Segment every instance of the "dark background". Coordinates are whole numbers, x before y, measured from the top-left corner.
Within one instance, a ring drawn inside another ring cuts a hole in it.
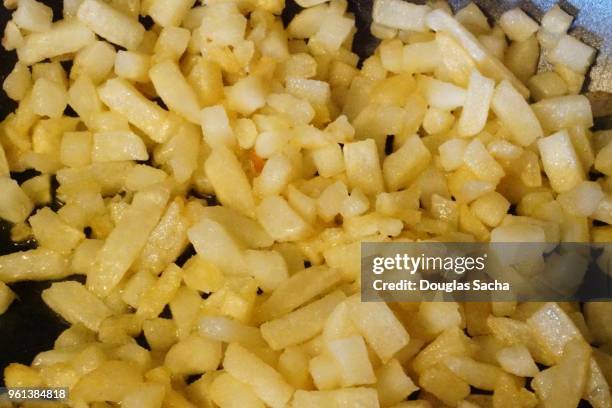
[[[51,282],[22,282],[10,286],[19,297],[5,314],[0,317],[0,386],[3,385],[3,371],[5,366],[13,361],[29,365],[35,355],[42,351],[52,348],[54,340],[69,325],[47,308],[40,298],[40,294]],[[560,1],[565,10],[578,17],[572,29],[574,35],[591,45],[601,50],[596,66],[591,72],[591,77],[587,87],[594,92],[609,91],[612,73],[607,58],[610,49],[612,9],[609,0],[573,0],[572,2]],[[369,26],[371,19],[372,0],[349,0],[349,8],[355,14],[358,28],[354,43],[354,50],[362,59],[372,53],[378,42],[369,33]],[[492,18],[498,17],[501,13],[512,7],[519,6],[538,19],[542,13],[557,2],[548,0],[528,1],[514,1],[476,0],[475,2]],[[9,225],[0,220],[0,255],[35,247],[35,241],[15,244],[10,241]],[[14,52],[7,52],[0,48],[0,84],[12,69],[16,59]],[[15,109],[15,103],[6,97],[5,93],[0,88],[0,120]],[[299,8],[292,0],[288,0],[286,9],[283,13],[283,20],[287,23]],[[53,8],[55,20],[61,18],[61,0],[41,0]],[[10,12],[0,5],[0,34],[4,32],[4,27],[10,16]],[[597,93],[593,98],[603,98],[602,116],[610,114],[608,95]],[[37,173],[27,172],[23,174],[12,174],[21,183]],[[451,4],[455,10],[467,4],[468,0],[451,0]],[[609,128],[609,117],[597,119],[598,127]]]

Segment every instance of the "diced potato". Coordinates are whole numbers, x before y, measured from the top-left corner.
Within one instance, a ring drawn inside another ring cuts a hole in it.
[[[92,268],[89,272],[87,282],[88,289],[100,294],[108,294],[121,280],[144,246],[149,235],[159,220],[166,205],[169,192],[164,188],[160,187],[142,191],[136,194],[128,212],[121,219],[107,238],[103,247],[100,251]]]
[[[485,125],[487,120],[489,108],[493,96],[495,83],[494,81],[481,75],[477,70],[473,70],[470,79],[465,101],[458,124],[458,131],[460,136],[465,137],[473,136],[481,132]]]
[[[174,130],[173,124],[169,117],[168,113],[152,101],[147,99],[135,88],[128,81],[118,78],[114,78],[109,80],[98,89],[100,99],[111,109],[125,116],[131,124],[137,127],[148,135],[155,141],[159,143],[166,141],[167,139]]]
[[[142,41],[145,28],[136,20],[107,4],[99,0],[84,0],[80,6],[77,13],[77,18],[98,35],[112,43],[123,47],[129,50],[134,49],[139,46]]]
[[[348,300],[351,313],[351,319],[367,342],[374,350],[384,363],[388,362],[398,351],[408,344],[410,337],[397,318],[385,303],[361,303],[358,298],[353,297]]]
[[[90,164],[93,140],[92,133],[83,131],[81,132],[65,132],[62,138],[60,150],[60,158],[63,164],[69,167],[80,167]]]
[[[169,1],[157,0],[152,0],[148,6],[147,11],[148,15],[152,17],[155,22],[163,27],[180,25],[183,20],[193,6],[195,2],[194,0],[173,0]]]
[[[450,83],[427,77],[421,77],[421,84],[423,92],[430,106],[445,110],[453,110],[464,105],[466,97],[466,92],[464,89]]]
[[[537,66],[540,55],[540,47],[536,36],[531,36],[523,41],[517,42],[519,41],[512,42],[506,51],[504,61],[508,68],[515,75],[523,82],[526,83],[529,79],[531,77],[536,74]]]
[[[567,13],[557,4],[556,4],[546,12],[542,18],[542,28],[548,32],[558,34],[566,33],[569,28],[570,28],[573,18],[574,17]]]
[[[438,148],[440,156],[440,163],[445,171],[452,171],[457,169],[463,165],[463,158],[469,142],[466,140],[454,138],[442,143]]]
[[[213,401],[220,407],[243,407],[264,408],[264,403],[259,399],[250,386],[238,380],[225,372],[215,378],[210,388],[210,394]]]
[[[152,350],[168,350],[177,340],[176,325],[171,319],[155,318],[146,320],[143,323],[143,332],[148,345],[150,346]]]
[[[563,355],[559,364],[540,372],[532,381],[532,386],[544,407],[571,407],[577,405],[582,396],[587,379],[590,360],[590,348],[587,344],[580,340],[574,340],[567,343],[567,345],[562,349]],[[573,379],[571,381],[565,381],[568,376]]]
[[[460,356],[449,356],[444,363],[449,370],[458,377],[476,388],[486,390],[494,390],[499,378],[504,374],[502,370],[496,366],[480,362],[468,357]]]
[[[54,23],[49,31],[38,33],[34,33],[27,36],[22,47],[18,49],[18,56],[21,61],[27,65],[31,65],[42,60],[77,51],[95,40],[95,35],[90,29],[80,22],[75,19]]]
[[[535,75],[529,79],[528,86],[531,92],[532,97],[537,101],[544,99],[556,97],[564,95],[568,93],[568,88],[566,83],[560,75],[553,71],[545,72]]]
[[[577,73],[584,74],[593,62],[596,53],[595,49],[583,43],[574,37],[569,35],[563,35],[548,56],[551,63],[556,64],[562,64],[566,66]]]
[[[135,160],[144,161],[148,160],[149,156],[145,145],[141,138],[136,134],[130,131],[117,131],[113,132],[94,133],[92,144],[91,159],[93,163],[101,162]]]
[[[189,375],[202,373],[208,371],[212,371],[216,370],[222,358],[221,343],[217,341],[211,340],[197,334],[193,334],[172,346],[166,355],[164,364],[168,367],[173,374]]]
[[[428,109],[423,120],[423,128],[427,133],[431,134],[435,134],[447,132],[451,128],[455,121],[454,115],[450,112],[433,107]]]
[[[8,309],[13,301],[17,297],[13,292],[4,282],[0,282],[0,315],[4,314]]]
[[[330,354],[337,363],[342,386],[347,387],[358,385],[375,383],[376,379],[373,369],[368,357],[368,353],[364,339],[360,336],[352,336],[350,337],[329,341],[327,345]]]
[[[57,313],[72,324],[80,323],[92,330],[97,331],[102,321],[112,314],[111,310],[99,299],[78,282],[70,281],[53,283],[50,288],[43,291],[42,297],[46,304]]]
[[[595,182],[583,181],[572,189],[558,195],[557,200],[567,213],[577,216],[590,217],[598,208],[601,200],[604,198],[604,194],[601,190],[600,185]]]
[[[234,146],[236,142],[235,137],[233,134],[225,108],[221,105],[217,105],[205,108],[201,112],[201,119],[202,131],[204,135],[204,140],[212,147],[223,145],[230,147]]]
[[[33,32],[44,32],[50,30],[52,25],[53,12],[51,8],[40,2],[33,0],[20,0],[17,9],[13,14],[12,19],[15,24],[21,29]]]
[[[261,327],[262,335],[272,349],[277,350],[302,343],[317,335],[323,329],[323,325],[327,318],[335,308],[346,296],[340,291],[336,291],[280,318],[266,322]]]
[[[436,34],[436,42],[437,42],[443,65],[449,78],[457,85],[466,87],[468,85],[471,73],[474,68],[475,64],[473,60],[463,47],[456,42],[453,38],[448,35],[438,31]]]
[[[177,63],[167,60],[152,67],[149,72],[149,76],[158,94],[169,108],[195,124],[200,124],[201,118],[199,102],[196,93],[189,85],[187,81],[181,72]]]
[[[379,402],[377,396],[376,391],[371,388],[361,387],[356,387],[325,391],[313,391],[297,390],[293,400],[293,408],[309,408],[329,406],[346,408],[351,407],[355,407],[374,408],[379,406]]]
[[[502,14],[499,20],[499,23],[505,34],[513,41],[524,41],[537,31],[539,27],[537,22],[535,21],[519,8],[514,8]]]
[[[386,364],[377,368],[375,372],[377,379],[376,388],[381,406],[391,406],[400,402],[405,399],[411,394],[418,389],[409,376],[405,374],[404,370],[397,359],[393,359]]]
[[[590,102],[584,95],[570,95],[546,99],[532,105],[532,108],[540,122],[543,128],[553,132],[574,126],[583,126],[589,129],[593,124],[593,119]]]
[[[4,33],[1,43],[5,50],[10,51],[14,50],[22,46],[24,42],[23,36],[18,26],[12,21],[8,21],[5,26]]]
[[[500,164],[490,155],[486,148],[479,139],[474,139],[465,149],[463,159],[465,164],[479,179],[497,184],[501,178],[506,174]]]
[[[496,358],[503,369],[507,372],[514,375],[522,377],[533,377],[538,374],[539,370],[525,345],[516,345],[501,349],[497,354]]]
[[[503,81],[496,86],[491,105],[493,111],[503,124],[511,133],[513,141],[522,146],[527,146],[543,136],[542,127],[534,112],[521,95],[508,81]]]
[[[425,16],[430,11],[430,7],[407,3],[399,0],[376,0],[374,3],[373,13],[372,15],[373,21],[384,26],[405,30],[418,31],[426,31]]]
[[[257,220],[259,221],[269,235],[277,241],[289,241],[302,239],[308,237],[312,232],[310,225],[305,222],[289,205],[285,199],[279,196],[269,196],[264,198],[255,211]]]
[[[247,347],[261,347],[266,344],[260,333],[260,331],[257,327],[248,326],[233,319],[225,317],[204,317],[200,322],[199,327],[200,333],[205,337],[222,342],[231,343],[239,343]]]
[[[316,45],[317,47],[321,47],[328,52],[331,53],[337,52],[340,47],[346,40],[349,36],[354,28],[354,19],[332,13],[328,13],[325,19],[321,23],[319,30],[310,38],[309,43],[310,46]]]
[[[115,63],[116,52],[113,46],[104,41],[95,41],[79,51],[75,57],[70,75],[73,79],[81,75],[87,75],[96,85],[106,79],[112,70]]]
[[[277,195],[284,191],[286,187],[291,180],[294,174],[294,166],[290,159],[285,155],[277,152],[266,161],[260,175],[253,180],[253,189],[256,194],[261,197]]]
[[[47,116],[53,118],[57,118],[61,117],[68,103],[68,96],[66,90],[63,85],[49,80],[45,78],[39,78],[34,84],[32,91],[32,104],[34,112],[41,116]]]
[[[220,146],[212,151],[205,164],[206,173],[210,181],[214,188],[216,194],[221,203],[240,212],[250,216],[254,213],[255,205],[254,200],[248,179],[235,155],[227,148]]]
[[[80,378],[79,380],[71,390],[71,398],[78,400],[90,402],[97,402],[107,401],[120,402],[128,395],[136,389],[142,382],[142,377],[139,367],[133,363],[116,360],[109,360],[104,362],[93,371]]]
[[[601,149],[597,154],[594,165],[595,169],[609,176],[612,174],[612,143],[609,143]]]
[[[491,30],[486,16],[475,3],[471,2],[466,6],[464,7],[455,14],[455,18],[471,32],[475,35],[486,34]]]
[[[317,149],[312,152],[313,160],[319,174],[323,177],[332,177],[344,171],[345,167],[342,148],[337,144],[330,144],[328,145]]]
[[[393,191],[409,186],[429,164],[431,158],[431,154],[418,135],[413,135],[406,140],[400,149],[399,149],[385,159],[383,165],[383,173],[385,181],[390,190]]]
[[[41,248],[37,249],[0,256],[0,280],[7,283],[30,280],[41,280],[60,279],[70,275],[67,259],[56,252],[46,249]]]
[[[3,90],[5,91],[8,97],[16,101],[19,101],[23,99],[32,86],[32,79],[29,68],[20,62],[17,62],[9,75],[7,76],[2,85]]]
[[[292,396],[294,391],[293,387],[286,383],[282,377],[276,370],[265,363],[255,355],[236,343],[231,343],[226,350],[223,362],[223,366],[226,371],[238,380],[251,386],[256,395],[267,404],[274,408],[279,408],[283,407],[288,403]]]
[[[471,210],[485,225],[492,227],[499,225],[510,207],[510,203],[504,196],[494,191],[483,195],[476,199],[471,205]]]
[[[534,334],[543,346],[558,358],[562,357],[565,347],[574,339],[582,340],[582,335],[568,315],[560,308],[558,304],[550,302],[545,304],[535,312],[532,316],[527,319],[527,324],[531,327]]]
[[[433,394],[444,403],[449,405],[454,406],[470,394],[470,388],[467,382],[464,381],[452,373],[449,369],[444,366],[439,365],[427,369],[419,376],[419,385],[425,390]]]
[[[258,311],[258,320],[262,321],[266,321],[277,318],[292,311],[315,297],[324,293],[339,282],[341,277],[337,270],[329,268],[325,266],[319,266],[305,269],[296,273],[279,285],[269,298],[261,305]]]
[[[437,32],[443,32],[449,35],[455,40],[460,43],[475,61],[479,69],[485,76],[490,77],[498,81],[508,81],[521,95],[526,96],[530,93],[528,90],[514,75],[509,69],[482,46],[476,38],[451,15],[440,9],[437,9],[428,14],[426,18],[428,27]]]
[[[165,27],[160,33],[155,44],[154,50],[155,54],[154,59],[156,61],[160,61],[168,59],[178,61],[185,52],[188,46],[192,32],[184,28],[174,27]]]
[[[565,129],[550,136],[543,138],[538,141],[538,145],[544,169],[550,181],[552,188],[558,192],[566,192],[577,186],[585,178],[584,171],[571,142],[569,135]]]
[[[257,281],[259,285],[264,292],[274,291],[282,282],[288,278],[288,272],[286,262],[280,253],[276,251],[250,250],[245,251],[245,261],[248,269],[252,275]]]
[[[141,295],[138,306],[137,315],[150,319],[158,316],[163,310],[166,305],[173,299],[177,292],[181,283],[182,277],[182,269],[175,264],[170,264],[152,286],[151,286]]]
[[[433,73],[440,63],[442,58],[437,41],[430,41],[428,42],[421,42],[405,45],[403,48],[403,59],[401,67],[401,71],[413,74],[416,73]]]
[[[258,222],[248,217],[228,208],[221,206],[214,206],[210,207],[203,207],[200,214],[202,217],[210,219],[222,225],[237,239],[243,242],[247,246],[251,248],[265,248],[271,246],[274,241],[265,231]]]
[[[225,3],[221,2],[207,7],[203,14],[201,29],[200,29],[202,37],[205,41],[210,41],[218,46],[235,45],[241,41],[244,37],[247,21],[245,17],[239,11],[235,2],[231,2]],[[164,0],[159,0],[160,3]]]
[[[132,51],[118,51],[115,59],[114,72],[118,77],[137,82],[149,82],[149,73],[151,62],[151,57],[148,55]]]
[[[163,402],[165,390],[162,384],[154,383],[149,383],[147,382],[137,387],[137,389],[124,396],[122,402],[122,406],[129,408],[136,408],[144,406],[155,408],[160,408]]]
[[[231,109],[236,111],[244,115],[249,115],[266,104],[266,94],[267,92],[261,79],[253,75],[251,75],[240,80],[232,86],[225,89],[225,95],[227,99],[228,105]]]
[[[188,230],[187,234],[197,253],[203,260],[209,262],[218,267],[225,273],[236,275],[243,275],[247,273],[244,255],[244,249],[241,243],[234,238],[227,230],[224,226],[210,219],[203,219]]]
[[[59,216],[47,207],[45,207],[29,218],[29,222],[32,227],[33,233],[39,244],[43,247],[48,248],[62,254],[69,254],[78,244],[81,240],[85,238],[84,234],[80,231],[63,222]]]
[[[0,189],[3,193],[0,199],[0,218],[2,218],[13,223],[23,222],[29,215],[33,209],[34,206],[31,200],[15,181],[11,179],[7,176],[0,176]]]

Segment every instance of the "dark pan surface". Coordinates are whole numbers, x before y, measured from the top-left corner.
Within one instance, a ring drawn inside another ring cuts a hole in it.
[[[29,364],[37,353],[52,348],[55,339],[68,325],[46,307],[40,298],[40,294],[51,282],[23,282],[10,286],[20,298],[12,304],[8,312],[0,317],[0,386],[4,385],[2,373],[5,366],[11,362]],[[596,65],[591,72],[588,90],[593,93],[592,98],[604,101],[596,116],[603,116],[597,120],[599,128],[609,128],[609,118],[604,117],[611,113],[608,95],[600,92],[611,92],[612,72],[608,60],[610,54],[612,34],[612,7],[609,0],[573,0],[569,2],[563,0],[561,4],[565,10],[578,17],[571,32],[587,43],[596,47],[601,51]],[[353,46],[355,52],[363,59],[372,53],[378,42],[369,32],[369,25],[371,21],[372,0],[349,0],[349,8],[355,14],[358,29]],[[519,5],[534,17],[539,18],[542,13],[557,2],[549,0],[523,1],[476,0],[476,2],[493,20],[506,10]],[[10,241],[9,225],[0,220],[0,255],[6,254],[35,247],[35,241],[15,244]],[[9,74],[15,62],[15,53],[7,52],[0,48],[0,83]],[[0,120],[15,109],[15,103],[6,97],[5,93],[0,88]],[[300,8],[292,0],[288,0],[286,9],[283,13],[283,20],[287,23]],[[54,8],[55,19],[61,18],[61,0],[39,0]],[[4,27],[11,14],[0,5],[0,33],[4,33]],[[37,174],[36,171],[13,175],[20,183]],[[456,10],[468,4],[468,0],[450,0],[452,7]]]

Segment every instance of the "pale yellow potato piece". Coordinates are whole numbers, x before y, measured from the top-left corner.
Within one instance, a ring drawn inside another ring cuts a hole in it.
[[[235,154],[230,150],[222,146],[214,148],[204,165],[208,177],[220,202],[224,205],[248,216],[254,216],[255,204],[251,186],[248,179]]]
[[[470,394],[470,388],[467,382],[455,375],[447,368],[441,365],[438,365],[428,368],[419,376],[419,385],[425,390],[429,392],[446,404],[453,407]]]
[[[381,406],[389,407],[400,402],[419,389],[405,372],[403,368],[397,359],[392,359],[387,363],[379,367],[375,370],[377,381],[375,385]]]
[[[527,347],[523,345],[514,345],[516,346],[507,347],[500,350],[497,354],[496,358],[503,369],[508,373],[523,377],[534,377],[539,372],[538,368],[532,358]]]
[[[194,6],[195,0],[152,0],[146,11],[153,19],[156,23],[164,27],[171,26],[176,26],[180,25],[190,9]]]
[[[243,347],[236,343],[232,343],[227,347],[223,361],[223,366],[226,371],[238,380],[251,386],[256,395],[268,405],[274,408],[282,408],[288,403],[292,396],[294,391],[293,387],[286,383],[282,377],[276,370],[265,363],[255,355]]]
[[[126,80],[119,78],[115,78],[107,81],[98,89],[100,99],[110,108],[126,117],[130,123],[137,127],[148,135],[155,141],[159,143],[166,141],[174,129],[174,125],[169,116],[168,112],[163,109],[153,102],[147,99],[132,85]]]
[[[164,364],[173,374],[186,375],[200,374],[209,371],[215,371],[221,361],[222,355],[221,343],[217,341],[209,339],[197,334],[193,334],[188,337],[180,341],[171,347],[165,357]]]
[[[264,403],[259,399],[250,386],[238,380],[229,374],[223,372],[215,378],[210,387],[210,397],[220,408],[237,408],[242,407],[265,408]]]
[[[279,317],[297,308],[318,295],[324,293],[339,282],[341,277],[338,271],[324,266],[318,266],[305,269],[295,273],[288,279],[284,281],[260,307],[257,311],[258,320],[265,321]]]
[[[584,171],[576,152],[571,142],[571,138],[565,129],[552,135],[545,137],[538,141],[538,146],[544,169],[552,187],[555,191],[560,193],[568,191],[575,187],[585,179]]]
[[[198,98],[196,93],[190,86],[175,62],[167,60],[152,67],[149,72],[149,76],[158,94],[170,110],[174,111],[193,123],[200,124],[200,108]]]
[[[83,131],[79,132],[65,132],[62,138],[60,150],[60,159],[65,166],[72,167],[80,167],[90,164],[91,160],[92,141],[93,139],[92,133]]]
[[[136,314],[145,318],[155,318],[162,312],[164,308],[175,296],[180,286],[182,279],[182,269],[175,264],[170,264],[159,277],[141,296],[138,304],[138,308]]]
[[[62,254],[67,255],[71,253],[85,236],[83,232],[67,224],[55,213],[50,208],[46,207],[37,211],[36,214],[29,218],[29,222],[32,228],[33,233],[38,242],[41,246],[55,251]]]
[[[460,356],[448,356],[444,362],[447,368],[458,377],[474,387],[485,390],[494,390],[500,376],[504,375],[503,371],[496,366],[489,364],[480,362],[468,357]]]
[[[184,205],[182,200],[177,198],[168,206],[164,214],[157,225],[152,231],[138,259],[136,260],[135,265],[138,270],[146,270],[156,275],[162,271],[167,265],[178,257],[187,245],[187,236],[188,222],[182,212]]]
[[[525,97],[529,95],[529,90],[514,75],[506,66],[496,58],[477,40],[475,36],[464,27],[451,15],[442,10],[438,9],[433,11],[426,16],[426,23],[428,27],[437,32],[444,32],[460,43],[467,52],[474,60],[483,74],[498,81],[502,81],[507,80],[517,89],[519,93]]]
[[[143,333],[148,344],[152,350],[168,350],[177,340],[176,325],[171,319],[155,318],[146,320],[143,323]]]
[[[91,157],[94,163],[102,162],[135,160],[142,161],[148,160],[149,156],[145,145],[141,138],[136,134],[130,131],[117,131],[113,132],[94,133],[93,137]]]
[[[0,218],[2,218],[13,223],[23,222],[30,214],[34,207],[33,203],[30,199],[17,183],[7,175],[5,176],[0,176],[0,190],[2,191],[2,195],[0,195]]]
[[[574,126],[581,126],[587,128],[593,127],[593,115],[590,102],[586,96],[582,95],[567,95],[544,99],[532,105],[531,106],[537,117],[544,128],[552,132],[554,132]]]
[[[205,218],[189,229],[187,234],[197,253],[204,260],[211,263],[219,268],[224,273],[231,275],[245,275],[248,273],[244,257],[244,247],[224,226],[210,219]]]
[[[364,338],[358,335],[349,337],[327,341],[327,348],[329,353],[336,363],[340,378],[342,387],[349,387],[357,385],[371,384],[377,381],[368,354]]]
[[[77,12],[77,18],[98,35],[112,43],[116,44],[130,50],[134,49],[139,46],[142,41],[145,29],[136,19],[129,16],[116,9],[104,2],[99,0],[84,0]]]
[[[347,297],[341,291],[336,291],[328,295],[288,314],[280,318],[266,322],[261,327],[261,332],[263,337],[273,350],[280,350],[306,341],[320,333],[328,317],[339,303]]]
[[[387,362],[400,350],[409,343],[410,337],[408,333],[389,307],[384,303],[361,303],[358,297],[354,296],[347,300],[349,307],[351,320],[365,339],[369,346],[373,349],[383,362]]]
[[[204,336],[221,342],[230,343],[239,343],[246,347],[264,347],[266,344],[260,332],[259,328],[246,325],[231,318],[219,316],[217,317],[212,316],[210,317],[204,317],[200,320],[199,327],[200,333]]]
[[[458,124],[458,132],[460,136],[465,137],[473,136],[479,133],[484,127],[487,121],[489,109],[493,97],[495,81],[483,76],[475,69],[471,73],[465,101]]]
[[[512,136],[513,141],[522,146],[528,146],[539,138],[543,137],[543,131],[539,121],[534,112],[525,100],[523,95],[509,82],[504,80],[496,86],[491,103],[491,108],[496,115],[509,130]]]
[[[116,360],[110,360],[104,362],[94,370],[82,377],[79,380],[71,391],[71,399],[92,402],[101,402],[106,401],[121,402],[126,396],[135,391],[142,382],[142,376],[139,367],[133,363]]]
[[[256,209],[255,214],[257,219],[271,237],[280,242],[289,241],[294,241],[306,238],[312,234],[312,227],[305,221],[292,209],[284,198],[280,196],[269,196],[264,198]]]
[[[557,358],[562,358],[565,347],[573,340],[582,340],[582,335],[569,316],[561,309],[557,303],[550,302],[545,304],[527,319],[527,323],[532,330],[534,336],[538,339],[539,343]]]
[[[151,408],[161,408],[164,399],[165,391],[163,384],[146,382],[137,387],[137,388],[124,396],[121,405],[126,408],[139,408],[145,406]]]
[[[71,273],[68,261],[65,257],[58,253],[48,249],[39,248],[32,250],[17,252],[12,254],[0,256],[0,280],[6,283],[10,283],[19,281],[60,279],[66,277]]]
[[[331,407],[344,408],[356,407],[371,408],[376,408],[380,406],[377,396],[376,391],[371,388],[359,387],[353,388],[346,388],[328,391],[310,391],[300,390],[296,391],[293,401],[293,408],[300,408]]]
[[[13,301],[16,297],[14,293],[4,282],[0,281],[0,315],[4,314],[8,309]]]
[[[24,44],[17,50],[19,60],[25,64],[30,65],[48,58],[52,58],[63,54],[74,53],[89,44],[95,41],[95,35],[87,26],[75,19],[70,20],[64,20],[53,24],[50,30],[43,32],[29,34],[24,40]]]
[[[410,186],[413,181],[427,168],[431,159],[431,154],[418,135],[413,135],[408,138],[400,148],[386,158],[383,163],[383,174],[385,182],[391,192]]]
[[[346,169],[346,174],[351,188],[358,188],[367,195],[376,194],[384,190],[382,170],[380,165],[378,152],[375,141],[371,139],[355,142],[345,144],[343,148],[344,158]]]
[[[103,247],[98,254],[95,262],[88,274],[87,283],[88,289],[97,294],[103,296],[108,295],[112,289],[116,286],[136,259],[147,241],[149,235],[159,220],[165,208],[169,193],[164,187],[152,187],[151,189],[142,191],[135,195],[133,202],[125,215],[115,227],[107,238]]]
[[[49,307],[69,322],[73,324],[80,323],[91,330],[97,331],[100,328],[101,322],[112,314],[111,310],[102,301],[89,291],[82,284],[72,281],[53,283],[50,288],[43,291],[42,298]]]

